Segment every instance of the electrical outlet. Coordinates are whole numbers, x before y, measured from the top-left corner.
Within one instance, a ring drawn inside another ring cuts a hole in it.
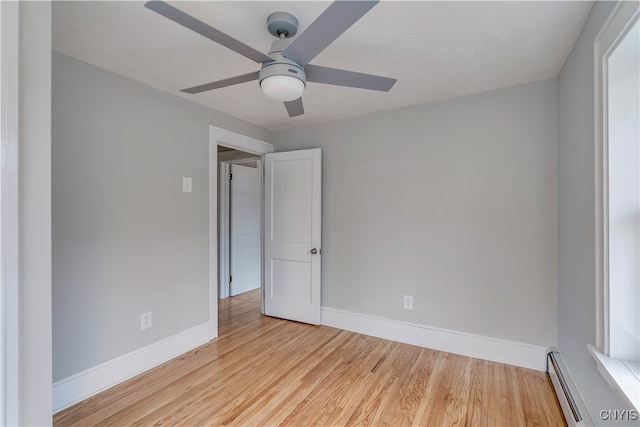
[[[140,330],[144,330],[152,327],[152,312],[145,312],[147,313],[142,313],[140,316]]]
[[[413,310],[413,297],[408,295],[404,295],[404,309],[409,310]]]

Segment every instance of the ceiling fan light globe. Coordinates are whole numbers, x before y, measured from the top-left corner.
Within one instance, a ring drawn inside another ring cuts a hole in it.
[[[305,88],[305,83],[298,78],[286,75],[272,75],[261,80],[260,85],[265,95],[269,98],[285,102],[293,101],[300,98]]]

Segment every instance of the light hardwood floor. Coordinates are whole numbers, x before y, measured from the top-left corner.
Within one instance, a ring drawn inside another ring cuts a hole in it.
[[[566,426],[549,380],[545,373],[393,342],[323,326],[312,326],[262,316],[259,312],[259,293],[254,291],[219,302],[219,338],[55,415],[55,427],[103,425],[123,426],[172,425],[189,426],[212,425],[236,425],[259,426],[281,425],[304,426],[316,425],[329,426],[355,425],[390,426],[420,425],[441,426],[466,425],[497,426]]]

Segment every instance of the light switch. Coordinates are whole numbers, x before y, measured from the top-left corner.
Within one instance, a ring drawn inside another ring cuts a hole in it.
[[[182,181],[183,188],[183,192],[192,192],[192,178],[190,177],[183,177],[183,183]]]

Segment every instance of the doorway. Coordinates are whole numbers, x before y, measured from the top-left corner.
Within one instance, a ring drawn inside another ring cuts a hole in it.
[[[261,204],[262,200],[262,165],[261,156],[218,145],[218,169],[219,173],[218,188],[219,247],[219,283],[218,298],[222,299],[241,294],[261,287],[262,246],[261,242],[262,228]]]
[[[262,160],[262,155],[273,152],[273,146],[269,143],[209,125],[209,294],[210,322],[210,339],[218,338],[219,312],[218,307],[220,291],[220,283],[225,283],[220,278],[219,250],[220,244],[218,199],[220,175],[218,157],[227,160],[238,160],[227,158],[238,154],[231,154],[232,151],[236,151],[251,155],[256,156]],[[262,255],[263,248],[262,233],[260,233],[260,290],[264,281],[264,269],[262,265]],[[264,308],[264,303],[261,301],[261,312]],[[262,206],[262,196],[261,194],[260,206]],[[264,223],[261,218],[260,224]]]

